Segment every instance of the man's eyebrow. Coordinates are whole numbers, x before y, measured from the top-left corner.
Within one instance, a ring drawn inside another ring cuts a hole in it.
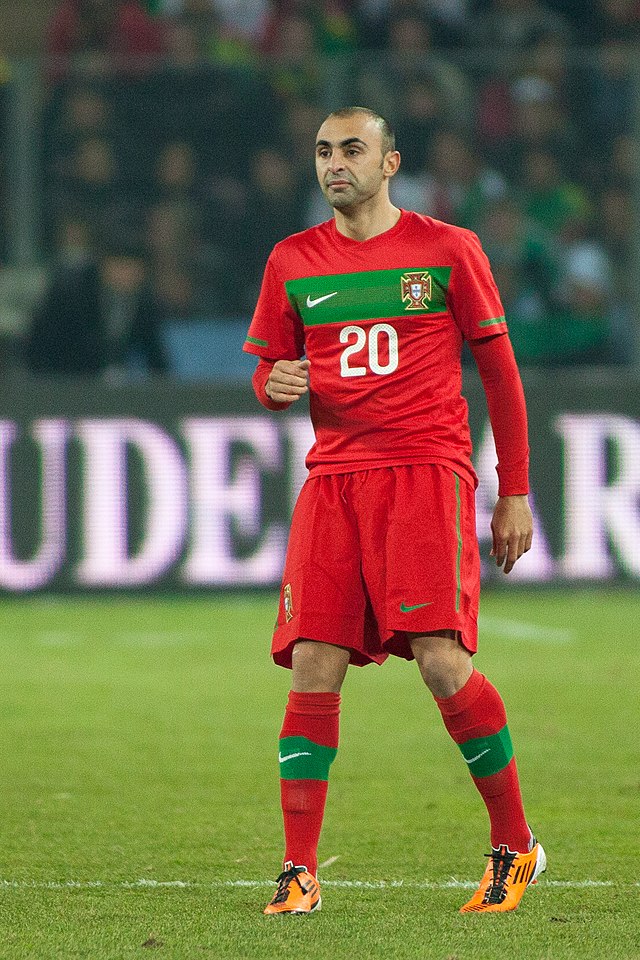
[[[347,146],[351,144],[357,143],[367,147],[367,143],[358,137],[352,137],[342,140],[336,146],[343,147]],[[330,147],[334,145],[326,140],[318,140],[316,143],[316,148],[322,146],[326,146]]]

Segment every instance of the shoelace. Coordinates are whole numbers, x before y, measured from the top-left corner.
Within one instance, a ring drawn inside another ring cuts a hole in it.
[[[505,898],[507,893],[506,884],[513,863],[517,854],[504,852],[494,852],[484,855],[491,859],[493,871],[493,878],[487,890],[483,900],[483,904],[500,904]]]
[[[277,879],[278,887],[275,895],[272,901],[273,904],[286,902],[290,885],[293,880],[297,882],[303,892],[307,893],[307,888],[298,878],[298,874],[305,872],[304,867],[294,867],[281,873]]]

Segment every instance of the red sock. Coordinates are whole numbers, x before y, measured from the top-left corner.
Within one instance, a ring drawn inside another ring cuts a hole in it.
[[[322,825],[327,792],[329,768],[337,752],[339,729],[340,695],[336,693],[301,693],[290,691],[279,743],[279,753],[281,777],[281,798],[285,837],[285,862],[292,861],[296,866],[304,864],[312,874],[317,875],[317,848]]]
[[[500,694],[484,675],[475,670],[464,687],[450,698],[435,698],[442,715],[446,729],[462,751],[475,784],[487,807],[491,826],[491,845],[496,848],[505,843],[513,851],[528,852],[531,833],[524,812],[516,765],[507,725],[506,711]]]

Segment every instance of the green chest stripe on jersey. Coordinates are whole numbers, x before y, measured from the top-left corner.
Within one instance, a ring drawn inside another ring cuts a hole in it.
[[[405,269],[382,270],[308,277],[287,281],[285,287],[289,301],[299,314],[305,326],[341,323],[443,312],[447,311],[446,296],[452,267],[412,267]]]

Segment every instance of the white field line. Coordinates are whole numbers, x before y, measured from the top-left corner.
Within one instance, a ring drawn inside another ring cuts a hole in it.
[[[547,626],[509,619],[480,615],[479,620],[479,629],[495,636],[518,640],[527,640],[551,644],[563,644],[571,642],[575,637],[574,632],[570,629]]]
[[[231,880],[215,879],[207,882],[175,880],[163,881],[142,878],[134,881],[45,881],[0,879],[0,890],[23,890],[27,889],[48,890],[87,890],[102,889],[106,890],[161,889],[192,889],[209,890],[225,888],[251,888],[274,887],[274,880],[242,879]],[[381,889],[429,890],[440,891],[455,889],[472,889],[478,886],[478,880],[458,880],[453,878],[445,881],[365,880],[331,880],[319,877],[323,886],[341,889]],[[608,880],[541,880],[537,882],[541,888],[568,889],[614,888],[640,887],[640,881],[625,883]]]

